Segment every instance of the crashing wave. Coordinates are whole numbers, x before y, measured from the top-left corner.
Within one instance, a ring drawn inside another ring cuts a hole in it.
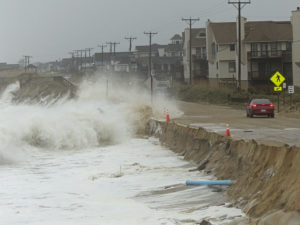
[[[148,120],[158,112],[163,113],[163,107],[168,106],[170,111],[175,107],[171,103],[163,100],[157,101],[157,105],[151,105],[150,97],[146,91],[141,89],[137,90],[117,86],[117,84],[110,84],[109,96],[107,96],[106,84],[103,80],[99,79],[95,81],[85,81],[80,85],[75,99],[69,99],[57,97],[51,104],[33,104],[30,102],[25,102],[14,104],[14,93],[19,90],[17,84],[8,87],[0,99],[1,106],[0,111],[0,140],[8,145],[6,147],[0,146],[0,153],[5,156],[12,149],[22,150],[31,146],[38,149],[57,150],[67,150],[86,149],[104,145],[108,145],[117,144],[127,140],[138,133],[143,131]]]

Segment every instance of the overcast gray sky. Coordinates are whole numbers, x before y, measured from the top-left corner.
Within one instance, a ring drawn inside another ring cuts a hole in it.
[[[199,17],[201,21],[193,26],[198,27],[204,26],[207,19],[217,22],[222,21],[233,21],[237,15],[237,11],[232,5],[228,5],[226,0],[0,0],[1,5],[0,22],[0,62],[16,63],[24,55],[32,55],[35,61],[47,61],[65,58],[71,50],[97,46],[108,41],[114,41],[122,43],[117,47],[118,52],[128,50],[128,41],[124,40],[125,36],[133,35],[139,39],[133,45],[146,45],[148,41],[147,37],[143,34],[144,30],[158,32],[153,41],[164,45],[176,33],[181,33],[187,25],[181,21],[181,17]],[[300,0],[252,0],[250,4],[243,9],[243,15],[250,20],[290,20],[291,11],[300,5]]]

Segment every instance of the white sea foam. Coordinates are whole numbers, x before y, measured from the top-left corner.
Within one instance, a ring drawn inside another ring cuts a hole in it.
[[[213,220],[214,224],[222,224],[234,217],[242,215],[241,210],[219,206],[224,200],[222,194],[214,193],[209,188],[187,188],[184,184],[185,179],[212,179],[198,172],[188,172],[192,166],[170,151],[158,145],[156,140],[137,139],[133,138],[136,132],[151,115],[162,119],[164,109],[168,109],[171,116],[181,114],[171,100],[155,98],[152,106],[148,92],[141,89],[137,90],[110,84],[107,98],[106,93],[106,82],[100,79],[93,81],[84,81],[79,89],[77,98],[72,100],[61,99],[47,104],[12,104],[13,91],[19,88],[18,83],[8,87],[0,100],[0,182],[1,186],[0,197],[0,224],[17,225],[21,224],[36,225],[80,225],[85,224],[94,225],[126,225],[193,224],[205,218]]]

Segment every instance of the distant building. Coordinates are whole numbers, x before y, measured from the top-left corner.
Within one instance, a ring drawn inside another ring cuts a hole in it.
[[[171,39],[169,44],[165,45],[153,44],[151,48],[152,56],[152,75],[160,79],[163,77],[171,77],[172,79],[181,80],[183,79],[183,69],[182,62],[183,50],[182,37],[176,33]],[[136,57],[138,70],[139,71],[146,75],[148,74],[149,58],[149,44],[144,46],[136,46],[135,57]]]
[[[20,65],[18,64],[8,64],[4,62],[2,63],[0,63],[0,71],[11,70],[16,70],[20,69]]]
[[[115,53],[95,53],[94,57],[95,61],[95,66],[101,69],[108,71],[108,70],[116,72],[136,72],[137,70],[137,65],[136,60],[133,53],[129,52],[117,52]]]
[[[32,64],[29,64],[25,69],[25,71],[30,72],[32,72],[37,73],[38,67]]]
[[[300,56],[297,60],[297,52],[299,52],[299,45],[293,43],[293,30],[294,32],[294,39],[300,38],[299,30],[300,24],[299,10],[293,13],[293,24],[289,21],[261,21],[249,22],[244,18],[242,18],[242,28],[241,32],[242,42],[241,48],[242,52],[241,63],[242,63],[241,72],[241,84],[243,89],[247,89],[249,85],[270,84],[269,78],[277,71],[283,74],[286,78],[286,83],[293,84],[293,69],[292,62],[296,60],[300,61]],[[220,23],[215,23],[208,21],[206,25],[207,29],[207,55],[209,66],[209,78],[212,84],[227,82],[237,83],[238,77],[237,24],[236,22]],[[294,66],[295,73],[298,67]],[[294,56],[292,59],[292,50]]]
[[[171,44],[174,44],[178,45],[183,44],[183,40],[181,36],[179,34],[175,34],[171,39]]]
[[[149,57],[149,49],[150,51],[149,45],[145,45],[141,46],[136,46],[135,51],[135,56],[137,59],[140,58]],[[151,53],[152,57],[164,56],[164,50],[166,47],[166,45],[161,45],[153,43],[151,47]]]
[[[206,29],[204,28],[193,28],[192,31],[192,80],[195,80],[206,79],[208,75],[208,67],[206,55]],[[183,56],[184,76],[184,80],[189,82],[190,78],[190,31],[189,29],[185,29],[183,33]]]

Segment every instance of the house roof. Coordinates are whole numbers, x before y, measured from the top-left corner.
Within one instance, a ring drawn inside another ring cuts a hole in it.
[[[180,35],[179,34],[175,34],[171,39],[172,40],[181,40],[182,39]]]
[[[264,21],[260,21],[262,22],[250,22],[246,23],[245,34],[245,41],[248,42],[260,42],[264,41],[268,42],[279,41],[291,41],[293,40],[292,27],[291,22],[288,21],[284,22]]]
[[[115,54],[113,53],[106,52],[104,53],[103,54],[103,60],[105,61],[116,60],[116,61],[120,60],[124,61],[127,57],[128,59],[133,57],[133,53],[131,52],[116,52]],[[102,53],[95,53],[95,61],[102,61]]]
[[[206,28],[193,28],[192,31],[192,46],[195,47],[205,47],[206,45]],[[185,39],[185,34],[183,31],[183,39]],[[205,36],[200,36],[201,33],[205,34]]]
[[[227,23],[210,23],[211,28],[213,32],[217,43],[222,44],[235,43],[237,40],[236,27],[236,23],[234,22],[229,22]]]
[[[254,22],[246,22],[245,27],[245,42],[264,42],[285,41],[292,41],[292,24],[288,21],[284,22],[266,21],[256,21]],[[234,43],[237,41],[237,37],[236,22],[228,22],[226,23],[210,23],[211,28],[213,32],[217,43],[220,44],[225,44]]]
[[[149,45],[146,45],[142,46],[136,46],[136,51],[139,52],[149,52]],[[168,46],[166,45],[153,44],[151,45],[152,51],[158,51],[159,48],[165,48]]]
[[[35,65],[31,64],[30,63],[27,67],[27,68],[32,69],[37,69],[37,67]]]

